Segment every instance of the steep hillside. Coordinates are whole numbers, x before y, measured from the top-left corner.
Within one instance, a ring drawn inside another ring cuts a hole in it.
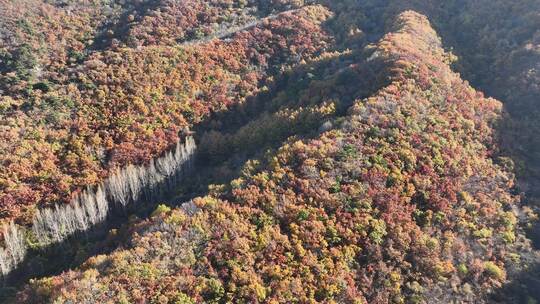
[[[404,9],[415,9],[428,15],[435,23],[446,42],[460,58],[456,65],[458,69],[474,86],[499,99],[504,103],[508,116],[500,127],[505,153],[511,154],[515,160],[516,170],[522,191],[526,193],[533,206],[538,204],[540,180],[540,156],[539,152],[540,146],[538,139],[538,101],[540,94],[540,75],[540,54],[539,50],[540,24],[540,0],[499,1],[465,1],[459,0],[436,3],[431,1],[413,0],[411,1],[389,1],[385,12],[390,15]]]
[[[540,0],[495,1],[487,0],[473,1],[461,0],[439,1],[419,0],[345,1],[320,1],[336,12],[336,18],[332,18],[331,25],[336,28],[345,28],[338,40],[347,42],[352,39],[361,42],[372,41],[382,34],[385,25],[395,15],[404,10],[414,10],[426,15],[442,37],[446,47],[459,57],[454,66],[473,86],[502,101],[505,106],[506,117],[497,128],[500,132],[503,154],[511,155],[514,162],[520,190],[524,192],[531,205],[537,207],[540,186],[539,163],[538,121],[539,79],[540,52],[538,51],[540,22]]]
[[[165,43],[144,43],[136,47],[124,48],[120,42],[113,41],[103,49],[91,50],[97,26],[111,26],[110,32],[117,29],[103,13],[115,15],[114,9],[129,13],[132,7],[110,7],[105,4],[47,4],[30,1],[19,6],[13,1],[4,4],[11,9],[2,13],[3,28],[12,29],[9,35],[3,36],[2,83],[4,86],[0,116],[3,125],[0,142],[0,222],[4,223],[0,261],[0,268],[5,276],[24,258],[26,250],[60,241],[67,235],[103,220],[112,202],[124,205],[138,200],[142,192],[173,176],[189,158],[178,142],[190,142],[189,128],[205,119],[210,113],[222,111],[236,103],[242,103],[246,96],[256,93],[265,78],[279,71],[282,66],[292,66],[324,50],[327,37],[319,25],[330,14],[320,6],[280,13],[278,12],[249,26],[240,27],[237,32],[229,31],[230,38],[185,45],[181,43],[170,46]],[[203,13],[207,11],[189,5],[196,2],[215,15],[219,12],[223,19],[223,8],[212,7],[231,6],[214,0],[210,3],[194,1],[169,8],[173,2],[160,3],[160,9],[169,12],[168,16],[185,17],[186,10],[195,9],[201,20],[189,26],[214,25],[216,21]],[[83,51],[73,59],[74,44]],[[133,21],[133,28],[145,21]],[[164,38],[178,33],[163,33]],[[144,6],[137,6],[138,15]],[[190,154],[191,145],[184,147]]]
[[[516,198],[510,194],[514,176],[494,160],[494,124],[500,117],[501,103],[474,90],[448,67],[454,57],[443,51],[440,40],[425,16],[409,11],[399,15],[379,42],[362,50],[351,50],[364,55],[349,55],[351,63],[337,68],[334,85],[316,85],[328,69],[311,69],[310,89],[320,89],[294,103],[281,102],[289,107],[305,109],[316,105],[327,122],[309,139],[290,138],[276,151],[245,164],[242,176],[225,185],[213,185],[211,194],[194,200],[175,210],[161,205],[149,220],[134,224],[132,238],[112,254],[93,257],[78,269],[54,277],[33,281],[17,296],[20,303],[69,302],[127,302],[191,303],[198,302],[272,303],[313,302],[365,303],[447,303],[451,302],[488,303],[490,293],[507,280],[507,274],[520,266],[517,247],[528,245],[516,229],[517,213]],[[245,128],[254,127],[248,123],[233,133],[212,135],[215,139],[200,144],[211,154],[223,150],[210,147],[222,138],[246,138]],[[270,117],[262,130],[279,130]],[[367,88],[381,87],[365,99]],[[331,111],[351,105],[347,112]],[[346,93],[338,94],[340,80]]]
[[[461,58],[465,58],[462,69],[474,84],[504,102],[509,115],[508,119],[501,127],[504,149],[516,158],[516,170],[522,191],[525,191],[532,205],[540,206],[540,141],[537,135],[540,130],[538,122],[538,103],[540,95],[540,20],[540,1],[522,1],[482,1],[469,4],[466,10],[453,19],[451,26],[458,27],[455,46],[459,46]],[[474,28],[478,34],[474,35],[464,33],[464,27]],[[491,10],[481,9],[491,5]]]
[[[178,303],[208,302],[469,303],[534,303],[540,299],[540,255],[531,248],[522,231],[540,248],[540,230],[535,212],[540,210],[540,143],[537,105],[540,95],[540,0],[363,0],[135,0],[0,0],[0,301],[28,303],[61,302]]]

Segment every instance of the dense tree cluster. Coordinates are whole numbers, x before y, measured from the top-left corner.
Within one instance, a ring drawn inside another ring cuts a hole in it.
[[[181,130],[190,128],[213,112],[224,110],[257,91],[259,83],[267,76],[280,70],[280,65],[294,65],[324,49],[326,37],[319,24],[328,16],[328,11],[320,7],[307,7],[302,10],[281,14],[235,34],[227,41],[218,40],[194,45],[156,45],[128,48],[113,45],[102,50],[88,51],[90,42],[81,42],[79,35],[95,36],[100,14],[95,11],[99,5],[86,5],[94,9],[90,13],[74,4],[59,5],[45,4],[32,6],[32,1],[18,8],[16,2],[6,1],[13,10],[3,14],[21,11],[19,16],[7,16],[1,20],[16,28],[13,39],[22,44],[11,43],[11,36],[5,37],[2,61],[9,60],[2,74],[1,116],[2,126],[0,149],[0,215],[4,220],[13,219],[28,223],[37,207],[68,201],[87,186],[96,185],[117,168],[130,164],[141,165],[164,153],[178,142]],[[66,57],[75,43],[86,51],[74,60]],[[21,20],[39,22],[43,19],[50,23],[23,24]],[[55,45],[54,34],[65,37]],[[225,1],[211,1],[220,8]],[[59,16],[78,19],[60,21]],[[41,45],[47,45],[49,49],[38,50]],[[211,22],[202,17],[200,24]],[[35,14],[30,18],[21,19],[26,15]],[[75,35],[77,39],[69,40],[70,35]]]
[[[33,281],[18,297],[19,302],[64,302],[173,303],[224,302],[247,303],[308,303],[312,302],[347,303],[421,303],[426,299],[432,302],[445,303],[455,300],[478,303],[487,301],[486,294],[506,280],[506,270],[519,264],[516,244],[523,241],[516,230],[516,198],[509,194],[513,181],[512,174],[492,160],[494,133],[492,125],[500,117],[501,103],[474,90],[448,67],[455,57],[442,49],[440,40],[424,16],[410,11],[399,15],[385,36],[375,45],[364,49],[365,56],[350,56],[356,60],[331,78],[335,83],[326,87],[312,80],[308,88],[317,89],[319,116],[328,119],[315,138],[301,140],[292,138],[263,160],[247,162],[242,175],[216,193],[197,199],[174,210],[160,205],[150,220],[132,226],[133,235],[126,249],[91,258],[79,270],[67,272],[59,276]],[[360,98],[367,92],[361,76],[377,78],[380,89],[367,98]],[[332,115],[336,106],[349,104],[346,96],[355,96],[350,109],[341,117]],[[350,82],[342,96],[335,85],[344,78]],[[230,138],[250,138],[241,129]],[[309,92],[302,95],[307,108]],[[332,107],[324,101],[335,100]],[[216,142],[210,137],[207,146]]]
[[[519,1],[485,1],[473,2],[459,15],[451,19],[451,26],[458,28],[468,27],[478,29],[467,34],[457,29],[454,40],[460,42],[459,53],[460,57],[467,58],[461,68],[473,84],[504,101],[509,117],[501,127],[504,149],[516,157],[516,171],[520,184],[533,203],[540,207],[540,138],[537,134],[540,130],[538,105],[540,94],[540,19],[538,15],[540,8],[540,1],[523,0]],[[481,9],[488,6],[492,9]]]
[[[517,193],[524,190],[532,200],[540,198],[540,142],[537,104],[540,93],[540,0],[431,1],[427,0],[134,0],[0,0],[0,274],[7,275],[28,256],[105,220],[113,202],[125,207],[143,197],[152,200],[157,192],[177,187],[187,197],[201,196],[175,209],[160,204],[148,220],[129,222],[122,228],[130,233],[123,247],[109,254],[92,257],[80,267],[57,276],[31,281],[16,297],[20,303],[72,302],[151,303],[432,303],[485,303],[496,301],[488,295],[505,284],[535,258],[518,224],[536,217],[530,209],[519,207]],[[197,167],[191,181],[175,179],[195,154],[194,127],[197,131]],[[470,87],[450,66],[478,88],[503,101],[506,107]],[[525,294],[508,298],[534,301]],[[428,19],[443,38],[446,52]]]
[[[128,26],[127,35],[124,39],[129,46],[152,45],[152,44],[173,45],[178,43],[226,33],[238,26],[243,27],[254,23],[258,18],[287,9],[297,8],[300,4],[295,4],[294,1],[285,1],[279,5],[264,3],[268,1],[229,1],[217,0],[209,1],[193,0],[180,2],[170,0],[162,1],[156,9],[148,12],[137,21],[137,17],[133,15],[128,16]]]
[[[540,170],[540,142],[537,134],[540,129],[538,122],[538,98],[540,94],[540,54],[539,50],[540,22],[538,15],[540,4],[539,0],[495,1],[447,1],[443,2],[420,0],[394,1],[391,0],[373,4],[369,1],[356,4],[360,11],[368,10],[381,12],[378,17],[390,16],[405,9],[412,9],[424,13],[431,19],[448,46],[452,48],[460,59],[456,64],[456,68],[476,87],[502,101],[505,105],[508,116],[499,128],[504,151],[512,156],[516,164],[516,171],[521,190],[525,191],[532,204],[539,206]]]

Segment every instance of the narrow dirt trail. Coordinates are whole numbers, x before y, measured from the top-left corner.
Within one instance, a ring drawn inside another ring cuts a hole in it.
[[[229,28],[223,31],[218,32],[206,37],[194,40],[187,41],[177,44],[180,46],[196,46],[202,44],[207,43],[213,40],[220,40],[226,38],[235,34],[242,31],[248,30],[261,24],[267,21],[273,20],[278,18],[283,15],[292,14],[301,10],[302,8],[289,10],[275,14],[272,14],[266,17],[260,18],[251,22],[242,25]]]

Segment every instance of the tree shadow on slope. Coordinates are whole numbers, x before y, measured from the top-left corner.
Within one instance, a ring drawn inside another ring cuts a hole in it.
[[[341,53],[337,56],[302,65],[284,73],[258,95],[247,99],[244,104],[236,105],[228,111],[213,114],[209,119],[195,128],[195,136],[199,145],[195,165],[196,171],[191,177],[191,182],[184,183],[171,202],[188,200],[194,197],[207,194],[209,185],[226,185],[241,174],[241,170],[248,160],[264,163],[267,154],[292,139],[306,139],[318,137],[320,133],[339,125],[343,120],[349,108],[355,101],[368,97],[387,84],[387,80],[381,73],[382,63],[375,61],[358,65],[357,62],[364,62],[370,52],[357,51]]]
[[[136,15],[138,19],[142,19],[149,12],[158,8],[161,3],[161,0],[144,0],[142,1],[138,1],[134,4],[130,4],[121,15],[115,18],[112,18],[97,29],[97,34],[92,45],[88,48],[91,50],[101,50],[111,46],[112,41],[115,39],[122,41],[126,38],[131,27],[131,20]]]
[[[530,222],[522,222],[522,228],[527,238],[531,242],[526,241],[521,249],[521,254],[517,269],[510,269],[509,274],[510,280],[502,287],[494,292],[493,297],[494,302],[499,303],[533,304],[540,303],[540,226],[538,221]],[[526,192],[521,194],[524,196],[522,204],[525,206],[538,206],[539,202],[527,202],[533,194]]]
[[[536,263],[529,265],[527,270],[514,275],[512,280],[497,291],[493,296],[493,301],[497,303],[536,304],[540,298],[540,263]],[[538,260],[538,257],[534,258]]]
[[[354,64],[363,61],[369,54],[362,51],[349,51],[308,63],[303,63],[288,71],[282,73],[270,84],[257,95],[249,97],[243,104],[234,106],[229,110],[213,114],[207,119],[195,127],[195,138],[199,146],[194,160],[175,184],[165,185],[160,195],[147,198],[124,207],[114,206],[105,222],[88,230],[71,236],[61,243],[31,252],[19,268],[7,277],[0,288],[0,303],[8,303],[18,289],[32,278],[41,278],[58,274],[78,267],[89,257],[99,254],[106,254],[118,248],[129,239],[131,223],[149,217],[157,205],[164,202],[171,206],[177,206],[195,197],[208,194],[213,185],[227,185],[241,174],[243,167],[249,159],[263,162],[268,152],[277,149],[292,136],[297,139],[307,139],[312,138],[340,123],[354,101],[367,97],[387,83],[381,72],[382,68],[377,61],[359,65]],[[288,113],[294,118],[289,120]]]
[[[540,53],[534,52],[534,48],[526,46],[528,39],[534,41],[537,19],[527,19],[527,14],[520,15],[517,11],[524,8],[532,13],[539,7],[540,2],[522,0],[513,2],[495,1],[474,1],[460,0],[436,2],[422,0],[394,1],[384,1],[385,10],[378,18],[386,20],[404,10],[414,10],[426,15],[442,39],[444,45],[460,58],[452,68],[462,74],[462,78],[471,82],[471,86],[487,95],[499,99],[503,104],[505,113],[496,127],[498,138],[498,155],[493,156],[510,158],[513,162],[512,169],[516,177],[515,194],[522,196],[521,205],[536,211],[540,210],[540,135],[540,129],[538,105],[539,97],[537,68],[540,64]],[[494,294],[494,301],[505,303],[540,303],[540,223],[524,215],[521,222],[522,229],[531,241],[532,248],[522,248],[526,267],[518,273],[510,276],[511,281]]]

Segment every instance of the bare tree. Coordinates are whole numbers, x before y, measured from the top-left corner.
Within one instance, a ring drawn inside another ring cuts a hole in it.
[[[4,248],[0,248],[0,270],[3,276],[7,275],[12,270],[23,260],[26,254],[27,249],[25,240],[24,231],[19,227],[12,222],[8,224],[3,226],[2,232],[4,241]]]
[[[52,209],[38,210],[34,219],[34,231],[40,243],[44,245],[61,241],[76,231],[85,231],[90,227],[104,220],[108,212],[108,205],[107,196],[113,201],[125,206],[130,203],[139,201],[144,189],[157,187],[165,180],[176,174],[189,159],[195,148],[194,141],[190,137],[185,144],[178,143],[175,150],[168,152],[162,157],[153,161],[147,166],[135,166],[130,164],[124,168],[119,169],[106,180],[103,185],[98,186],[95,191],[88,189],[76,197],[70,204],[62,206],[56,206]],[[158,164],[157,169],[155,163]]]
[[[150,197],[155,191],[160,191],[167,181],[174,179],[180,174],[182,169],[192,158],[196,148],[195,140],[191,137],[187,137],[184,143],[178,142],[175,148],[162,156],[151,161],[145,166],[136,166],[131,164],[118,170],[94,189],[89,188],[83,191],[68,204],[55,206],[51,208],[38,209],[33,219],[32,231],[40,246],[45,246],[54,243],[58,243],[79,231],[84,231],[106,219],[109,210],[110,202],[118,203],[123,206],[140,201],[142,193]],[[3,227],[4,248],[0,248],[0,270],[4,276],[12,270],[23,260],[27,250],[24,229],[11,223]]]

